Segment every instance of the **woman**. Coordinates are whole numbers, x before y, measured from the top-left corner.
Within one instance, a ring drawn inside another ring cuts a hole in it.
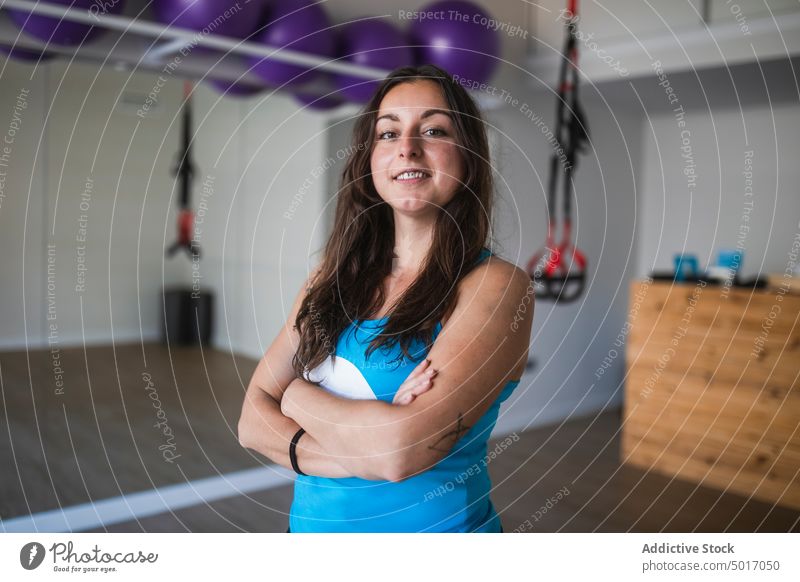
[[[497,418],[498,408],[518,384],[527,359],[533,311],[530,280],[523,270],[494,256],[485,247],[491,224],[493,186],[486,132],[479,111],[468,93],[437,66],[398,68],[383,81],[355,123],[353,152],[344,169],[333,230],[321,263],[298,294],[288,321],[259,364],[248,389],[239,426],[240,443],[297,472],[290,516],[290,532],[502,532],[501,522],[489,498],[490,488],[485,445]]]

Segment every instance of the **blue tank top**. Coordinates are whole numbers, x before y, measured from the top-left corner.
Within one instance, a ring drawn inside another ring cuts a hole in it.
[[[297,475],[294,486],[294,495],[289,518],[290,532],[501,532],[501,523],[489,496],[491,488],[487,459],[487,441],[496,422],[500,405],[511,395],[520,380],[512,380],[507,383],[491,407],[455,445],[449,454],[430,469],[400,482],[368,480],[356,477],[334,478]],[[414,338],[409,348],[413,361],[404,356],[399,345],[382,346],[365,358],[366,348],[387,321],[387,317],[360,320],[359,325],[350,324],[337,339],[335,364],[330,356],[307,374],[309,379],[336,395],[349,398],[376,399],[391,403],[398,388],[430,350],[424,342]],[[434,342],[442,327],[440,321],[433,330]],[[483,249],[478,263],[492,253],[487,249]]]

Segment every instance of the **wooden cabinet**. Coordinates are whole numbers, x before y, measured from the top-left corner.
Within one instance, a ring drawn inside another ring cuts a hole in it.
[[[640,281],[631,285],[628,340],[627,345],[622,460],[637,466],[769,502],[800,508],[800,296],[787,293],[785,289],[747,290],[702,284]]]

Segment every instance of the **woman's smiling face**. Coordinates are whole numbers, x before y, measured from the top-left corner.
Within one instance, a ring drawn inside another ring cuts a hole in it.
[[[391,89],[383,98],[376,119],[374,145],[371,154],[371,167],[373,182],[378,193],[396,212],[412,215],[435,213],[449,202],[462,185],[464,177],[464,165],[449,107],[438,84],[432,81],[422,80],[402,83]],[[407,173],[410,168],[419,171]]]

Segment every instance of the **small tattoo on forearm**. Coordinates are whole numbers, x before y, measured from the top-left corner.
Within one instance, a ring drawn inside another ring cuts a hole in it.
[[[451,445],[458,441],[462,435],[472,428],[463,423],[463,415],[459,411],[458,418],[456,427],[451,431],[442,436],[437,442],[427,448],[434,450],[445,452],[450,452],[450,448],[439,447],[439,444],[444,440],[453,437],[453,440]]]

